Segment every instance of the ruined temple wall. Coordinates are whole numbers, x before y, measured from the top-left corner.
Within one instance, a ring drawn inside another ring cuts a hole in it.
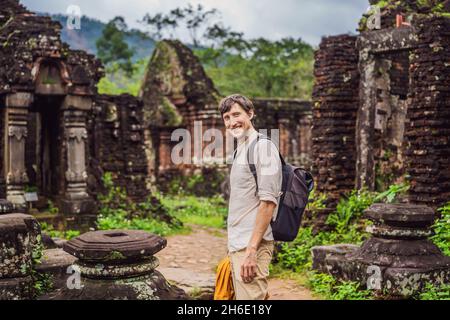
[[[90,160],[89,171],[90,178],[89,183],[90,191],[95,194],[102,189],[101,178],[104,173],[112,172],[115,184],[125,189],[130,197],[139,200],[144,200],[149,193],[146,187],[147,171],[147,164],[143,140],[144,131],[141,123],[142,119],[142,104],[140,100],[127,94],[117,96],[101,95],[95,96],[93,111],[88,122]]]
[[[4,170],[5,170],[4,166],[5,166],[4,162],[5,156],[5,112],[6,114],[5,107],[5,97],[2,95],[0,95],[0,153],[1,157],[0,164],[0,198],[2,199],[6,199],[6,184]]]
[[[324,38],[315,54],[315,61],[314,72],[315,80],[313,92],[313,124],[312,133],[313,171],[316,181],[317,191],[329,194],[328,200],[330,205],[334,204],[341,195],[353,189],[355,185],[355,162],[356,158],[355,135],[356,116],[359,104],[358,91],[359,83],[358,60],[358,52],[356,48],[356,37],[347,35],[341,35]]]
[[[256,116],[254,124],[257,130],[267,130],[267,134],[271,135],[271,130],[275,129],[279,129],[279,150],[287,162],[310,169],[312,162],[312,148],[311,135],[312,119],[311,102],[297,99],[261,98],[253,98],[252,101],[255,107],[256,112]]]
[[[373,107],[375,113],[373,127],[373,144],[372,149],[374,161],[373,162],[374,170],[370,170],[374,173],[373,182],[373,189],[380,191],[385,191],[392,183],[399,183],[403,181],[405,172],[404,157],[405,146],[404,139],[405,128],[408,122],[407,109],[410,102],[407,98],[409,90],[409,50],[399,50],[401,51],[388,52],[376,55],[376,66],[369,86],[373,86],[377,89],[376,96],[376,100]]]
[[[450,19],[443,17],[421,18],[415,22],[418,38],[418,45],[411,58],[411,104],[409,108],[410,125],[408,126],[406,134],[408,143],[407,154],[408,171],[410,178],[409,200],[414,203],[425,204],[436,207],[450,200],[450,65]]]

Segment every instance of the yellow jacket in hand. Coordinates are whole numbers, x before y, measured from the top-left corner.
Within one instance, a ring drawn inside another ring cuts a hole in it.
[[[228,256],[223,259],[220,262],[217,269],[214,296],[214,300],[234,300],[234,290],[232,280],[230,260]]]

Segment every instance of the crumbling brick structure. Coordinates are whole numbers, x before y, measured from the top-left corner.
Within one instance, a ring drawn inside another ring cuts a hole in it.
[[[164,40],[157,44],[148,66],[139,95],[144,104],[144,115],[145,143],[147,155],[147,162],[149,169],[149,176],[162,177],[174,170],[191,168],[211,159],[202,159],[202,150],[209,142],[202,139],[205,131],[209,129],[217,130],[220,135],[224,132],[221,118],[217,110],[220,97],[211,80],[205,73],[198,59],[189,48],[178,41]],[[181,163],[173,163],[171,156],[172,148],[180,142],[171,140],[172,132],[178,129],[186,129],[188,134],[181,132],[178,137],[186,144]],[[223,155],[216,155],[218,159]]]
[[[101,174],[106,171],[115,171],[119,184],[126,188],[134,198],[144,198],[146,191],[142,182],[147,172],[142,149],[143,129],[140,122],[142,110],[142,105],[137,99],[129,96],[110,97],[97,95],[96,84],[103,75],[103,67],[95,57],[83,51],[70,50],[67,44],[60,42],[61,25],[48,17],[38,16],[29,11],[15,0],[0,0],[0,41],[2,48],[0,55],[0,131],[2,135],[0,150],[5,157],[0,166],[4,174],[0,175],[0,198],[6,198],[18,206],[23,206],[25,202],[24,194],[27,189],[36,189],[41,203],[46,203],[49,198],[66,214],[94,214],[96,205],[95,197],[100,188]]]
[[[431,19],[420,19],[416,21],[418,40],[418,45],[411,59],[411,104],[408,110],[410,121],[406,134],[408,143],[407,154],[408,172],[410,176],[411,186],[409,193],[409,197],[412,202],[430,205],[436,207],[450,200],[450,51],[450,18],[436,17]]]
[[[356,40],[354,36],[343,35],[324,38],[315,54],[315,82],[313,94],[313,127],[312,131],[314,168],[314,174],[317,184],[317,191],[329,194],[329,204],[335,204],[339,197],[354,188],[356,151],[355,146],[355,133],[356,117],[358,106],[358,91],[359,75],[357,67],[358,53],[355,46]]]
[[[278,130],[278,137],[272,136],[273,140],[279,143],[278,148],[287,162],[310,169],[312,162],[312,144],[311,133],[312,121],[311,102],[297,99],[263,98],[253,98],[252,101],[255,107],[256,113],[256,117],[254,122],[255,128],[265,134],[263,130],[267,130],[267,134],[271,135],[271,130]]]
[[[320,160],[319,151],[331,158],[336,155],[336,149],[341,150],[332,140],[326,141],[320,131],[321,125],[332,133],[342,118],[340,114],[331,114],[327,124],[321,112],[321,104],[316,104],[319,112],[314,112],[313,133],[316,167],[319,191],[339,190],[344,192],[353,187],[383,190],[390,184],[406,180],[411,184],[409,201],[428,204],[435,207],[448,201],[449,188],[448,177],[450,173],[448,141],[449,135],[444,125],[449,105],[448,93],[449,73],[448,57],[449,47],[449,20],[444,13],[449,11],[449,1],[428,1],[426,5],[413,1],[384,1],[376,4],[381,7],[381,28],[372,30],[367,27],[367,16],[362,19],[360,27],[361,33],[348,51],[344,60],[358,70],[360,82],[350,83],[343,70],[340,76],[333,76],[331,68],[325,74],[322,66],[340,59],[330,55],[323,60],[324,51],[342,53],[342,41],[330,42],[338,37],[324,38],[316,57],[314,101],[320,101],[336,92],[346,92],[342,89],[359,89],[359,105],[357,109],[355,139],[349,141],[356,144],[345,152],[349,159],[357,159],[354,168],[347,172],[349,178],[354,171],[355,177],[354,184],[347,184],[347,190],[338,187],[343,178],[341,172],[335,170],[335,166],[340,164],[333,161],[327,163]],[[335,80],[326,88],[323,73]],[[403,24],[396,25],[398,13],[403,16]],[[330,199],[335,198],[335,193],[331,192]],[[357,60],[351,50],[358,53]]]
[[[123,94],[118,96],[106,95],[99,95],[94,98],[93,111],[88,122],[89,147],[91,179],[88,179],[88,185],[92,194],[98,193],[102,188],[101,177],[107,172],[112,173],[116,184],[126,190],[131,199],[142,201],[147,197],[148,191],[146,187],[147,171],[147,165],[143,140],[142,109],[142,101],[128,94]]]

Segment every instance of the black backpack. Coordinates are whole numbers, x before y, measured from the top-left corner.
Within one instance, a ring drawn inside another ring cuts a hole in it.
[[[308,198],[310,193],[314,187],[314,181],[311,173],[302,168],[296,167],[286,162],[280,153],[279,154],[282,165],[282,194],[279,203],[277,215],[276,219],[271,221],[271,224],[274,240],[279,241],[293,241],[296,237],[301,224],[302,216],[308,202]],[[247,154],[247,159],[250,170],[255,178],[256,186],[256,194],[258,191],[258,184],[256,171],[256,167],[253,160],[253,151],[256,144],[260,139],[266,139],[271,140],[268,136],[258,135],[257,139],[253,140],[248,149]]]

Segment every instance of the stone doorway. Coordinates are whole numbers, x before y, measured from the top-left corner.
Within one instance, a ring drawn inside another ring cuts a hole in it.
[[[46,204],[48,199],[56,203],[64,188],[64,173],[62,167],[62,149],[61,140],[63,128],[61,128],[61,118],[62,114],[61,107],[64,97],[62,96],[36,95],[33,104],[29,110],[28,121],[28,136],[26,150],[26,166],[29,179],[29,186],[36,190],[40,199],[39,203]]]
[[[359,98],[360,104],[357,116],[356,135],[357,156],[356,173],[356,185],[357,189],[365,187],[371,190],[384,190],[391,184],[401,182],[404,177],[405,171],[404,159],[405,155],[405,129],[408,124],[408,107],[411,103],[410,74],[410,55],[417,47],[415,31],[409,27],[396,28],[362,33],[357,42],[357,47],[359,51],[359,69],[361,77]]]

